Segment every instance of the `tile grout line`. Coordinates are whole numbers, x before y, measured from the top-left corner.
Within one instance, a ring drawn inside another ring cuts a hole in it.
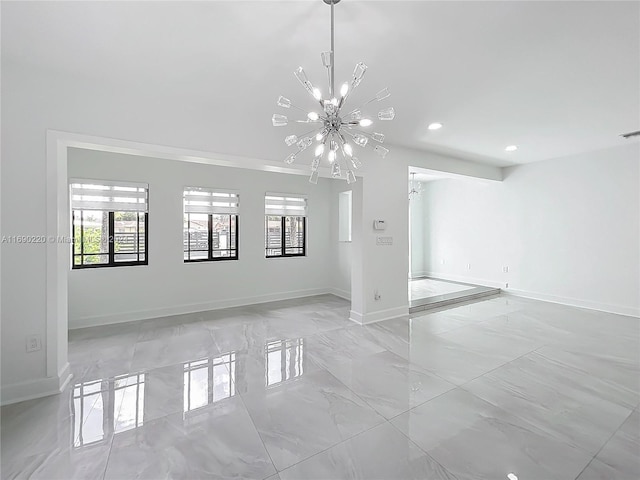
[[[618,427],[601,446],[597,452],[593,456],[591,459],[578,475],[574,478],[577,480],[593,461],[598,459],[596,458],[604,448],[613,438],[621,429],[628,419],[634,414],[635,410],[631,410],[629,414],[622,422]],[[611,466],[605,462],[601,462],[609,466]]]

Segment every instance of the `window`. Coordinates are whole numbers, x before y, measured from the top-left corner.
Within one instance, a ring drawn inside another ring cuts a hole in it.
[[[239,196],[237,192],[224,191],[195,187],[185,187],[183,196],[184,204],[183,246],[185,262],[196,262],[222,260],[238,260],[238,222]]]
[[[307,201],[306,197],[293,195],[268,193],[265,197],[265,241],[266,257],[306,256],[306,227]]]
[[[352,238],[352,191],[339,192],[339,228],[338,230],[339,242],[351,242]]]
[[[82,268],[124,266],[148,264],[147,246],[148,240],[148,184],[85,180],[72,180],[70,190],[72,214],[73,246],[73,258],[72,269]]]

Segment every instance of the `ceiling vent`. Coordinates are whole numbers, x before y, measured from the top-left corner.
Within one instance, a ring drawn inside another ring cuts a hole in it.
[[[629,132],[630,133],[621,134],[620,136],[626,139],[632,138],[638,136],[640,136],[640,129],[639,131]]]

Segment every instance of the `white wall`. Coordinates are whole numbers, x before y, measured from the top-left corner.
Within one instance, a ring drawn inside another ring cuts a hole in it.
[[[409,206],[410,217],[409,217],[411,241],[410,246],[411,251],[410,278],[416,278],[426,275],[426,256],[429,250],[428,237],[426,236],[425,227],[424,194],[410,199]],[[417,182],[422,184],[424,190],[425,184],[421,182]]]
[[[538,298],[633,315],[640,315],[640,196],[640,144],[636,144],[554,160],[508,168],[503,183],[480,184],[455,180],[439,180],[427,183],[425,193],[425,221],[429,254],[426,267],[435,276],[504,287],[507,282],[511,291]],[[502,266],[509,266],[509,273],[502,273]]]
[[[71,148],[68,157],[68,173],[70,178],[126,180],[149,183],[149,265],[144,266],[71,270],[69,274],[69,328],[131,320],[288,298],[327,292],[329,285],[329,267],[326,261],[329,251],[329,237],[331,180],[321,178],[317,185],[312,185],[302,176],[281,174]],[[240,191],[239,238],[239,259],[235,261],[184,263],[182,251],[182,192],[184,186],[203,186]],[[308,194],[307,243],[307,257],[265,259],[264,240],[264,193],[268,192]]]

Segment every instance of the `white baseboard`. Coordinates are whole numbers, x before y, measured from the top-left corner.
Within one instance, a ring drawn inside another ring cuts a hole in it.
[[[631,307],[607,304],[572,298],[539,293],[516,289],[506,289],[503,293],[510,295],[560,304],[610,313],[634,317],[640,317],[640,309]]]
[[[68,362],[61,370],[57,376],[41,378],[39,379],[2,386],[0,396],[0,404],[2,406],[19,402],[47,396],[61,393],[66,388],[72,377],[69,364]]]
[[[139,311],[126,312],[73,319],[69,319],[69,329],[74,329],[144,320],[148,319],[214,310],[284,300],[324,294],[333,294],[339,296],[333,288],[323,288],[300,290],[248,297],[193,304],[189,304]]]
[[[328,288],[328,293],[330,293],[336,296],[344,299],[350,301],[351,299],[351,292],[349,291],[344,290],[332,287]]]
[[[429,276],[429,272],[425,271],[414,271],[416,272],[412,272],[410,276],[411,279],[417,279]]]
[[[409,309],[407,305],[389,309],[363,314],[351,310],[349,318],[352,321],[360,325],[364,325],[409,315]]]
[[[486,279],[471,277],[467,276],[455,275],[447,274],[439,272],[433,272],[425,272],[424,276],[437,279],[447,280],[455,282],[465,283],[504,289],[505,285],[504,283]]]
[[[501,289],[502,293],[538,300],[600,311],[617,314],[636,317],[640,317],[640,308],[607,304],[599,302],[536,292],[511,288],[505,288],[505,284],[494,281],[456,275],[443,274],[438,272],[427,272],[427,276],[456,282],[477,284]]]

